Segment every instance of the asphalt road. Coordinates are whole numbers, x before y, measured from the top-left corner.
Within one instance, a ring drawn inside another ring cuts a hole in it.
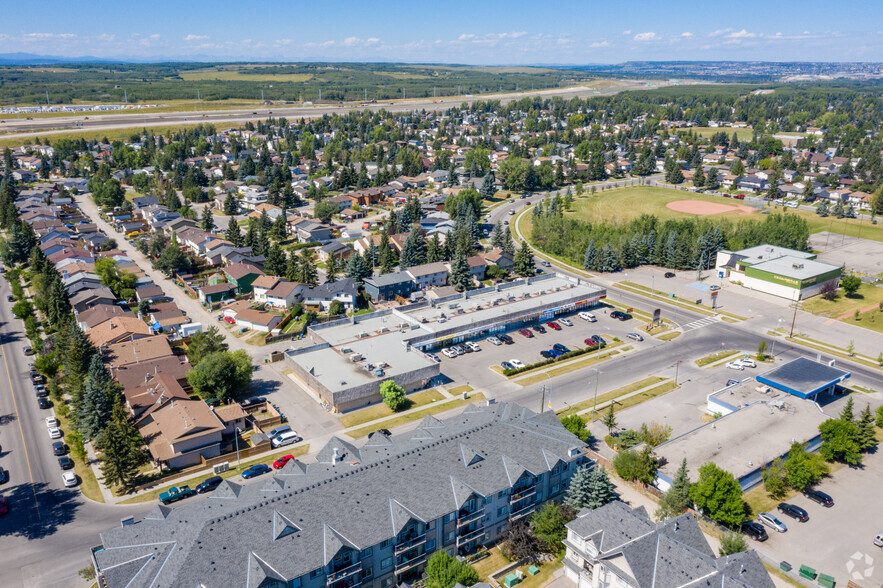
[[[12,132],[2,138],[15,138],[28,136],[36,132],[76,132],[88,130],[107,130],[117,128],[145,127],[205,123],[241,123],[267,117],[285,117],[289,119],[316,118],[326,115],[366,109],[374,111],[382,109],[394,112],[422,110],[431,111],[442,111],[461,104],[479,101],[498,100],[504,103],[531,96],[572,98],[614,94],[627,90],[648,89],[645,81],[636,81],[601,89],[579,87],[506,94],[489,94],[464,97],[453,97],[399,101],[385,101],[363,106],[357,103],[349,103],[337,105],[291,106],[280,105],[266,106],[247,109],[182,112],[165,112],[130,114],[87,114],[65,117],[36,118],[32,120],[25,118],[0,118],[0,130]],[[653,88],[666,87],[669,83],[662,82],[654,84]]]
[[[104,506],[85,499],[76,488],[68,489],[63,487],[57,458],[52,455],[51,444],[44,418],[53,412],[39,408],[29,376],[29,358],[23,354],[23,347],[29,344],[24,334],[22,322],[13,316],[5,297],[11,293],[6,279],[0,279],[0,377],[0,466],[9,471],[9,481],[0,488],[9,506],[9,513],[0,518],[0,549],[3,555],[3,563],[0,567],[0,587],[65,587],[78,585],[77,570],[89,564],[88,547],[98,544],[98,532],[119,524],[120,518],[132,514],[142,517],[153,504],[130,507]]]

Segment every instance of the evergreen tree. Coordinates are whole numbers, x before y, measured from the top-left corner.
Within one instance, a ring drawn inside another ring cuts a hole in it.
[[[286,238],[288,233],[287,230],[287,216],[286,211],[284,208],[282,212],[273,223],[269,233],[269,237],[278,243]]]
[[[514,256],[514,271],[521,276],[526,277],[533,276],[535,273],[535,268],[532,253],[526,242],[522,240],[521,246]]]
[[[858,421],[856,421],[857,431],[856,441],[861,451],[867,451],[876,447],[877,443],[875,427],[875,419],[868,404],[860,413]]]
[[[440,240],[439,234],[437,232],[427,243],[427,263],[432,263],[442,261],[444,258],[444,247]]]
[[[509,226],[506,226],[504,230],[502,242],[501,249],[506,252],[514,255],[515,251],[515,243],[512,237],[511,232]]]
[[[842,421],[851,423],[855,421],[854,414],[854,404],[853,399],[850,395],[840,413],[838,418]]]
[[[592,240],[587,247],[584,256],[583,264],[585,270],[590,271],[595,271],[597,267],[597,251],[594,240]]]
[[[682,513],[692,504],[689,495],[691,483],[689,477],[686,458],[684,458],[674,477],[668,490],[663,496],[656,516],[661,519],[676,516]]]
[[[271,247],[267,253],[264,264],[264,268],[267,273],[276,276],[282,276],[285,274],[287,267],[287,262],[285,253],[281,246],[276,245]]]
[[[121,487],[126,490],[133,487],[138,476],[138,467],[146,461],[146,455],[142,449],[143,441],[139,432],[133,425],[128,422],[122,402],[116,402],[113,408],[111,417],[95,443],[102,450],[101,463],[101,468],[105,484],[111,487]]]
[[[381,233],[380,243],[378,249],[378,264],[380,268],[381,274],[390,273],[395,264],[395,256],[390,246],[388,233],[384,228]]]
[[[341,271],[338,265],[337,259],[334,255],[330,255],[326,264],[325,272],[326,276],[326,282],[336,282],[338,279]]]
[[[311,250],[307,249],[302,251],[301,257],[299,281],[312,287],[318,285],[318,271],[312,256]]]
[[[426,262],[426,245],[423,236],[417,227],[411,229],[402,249],[402,253],[400,263],[401,267],[404,268],[422,264]]]
[[[494,226],[489,239],[490,244],[492,248],[502,248],[503,244],[503,231],[502,224],[499,220]]]
[[[466,256],[461,249],[454,258],[451,264],[451,273],[449,282],[452,287],[459,292],[467,290],[472,284],[472,277],[469,270],[469,265]]]
[[[235,247],[243,247],[243,237],[238,223],[235,218],[231,218],[227,229],[225,235],[226,240],[230,242]]]
[[[92,357],[82,394],[82,398],[77,407],[76,421],[78,429],[85,439],[92,439],[99,435],[104,427],[109,422],[114,406],[114,395],[118,393],[113,381],[103,364],[100,355],[96,353]]]
[[[583,508],[596,509],[616,499],[617,495],[605,467],[598,465],[592,468],[582,467],[574,474],[569,483],[564,503],[578,511]]]
[[[705,176],[704,171],[701,165],[696,167],[693,177],[693,186],[700,188],[705,186]]]
[[[223,209],[224,214],[228,216],[232,216],[236,214],[238,208],[238,204],[236,199],[232,193],[228,193],[224,200]]]
[[[75,405],[79,402],[85,377],[96,351],[94,347],[75,321],[71,321],[65,337],[65,352],[63,356],[64,370],[66,381],[66,386],[73,396]]]
[[[617,420],[614,411],[614,404],[611,402],[609,406],[608,411],[602,419],[602,424],[608,428],[608,431],[611,435],[617,424]]]
[[[365,262],[362,256],[354,252],[349,257],[345,272],[347,277],[356,280],[358,284],[362,284],[363,280],[372,274],[371,270]]]
[[[203,210],[202,217],[200,224],[201,228],[205,231],[211,232],[215,228],[215,224],[213,218],[213,214],[210,206],[206,206]]]

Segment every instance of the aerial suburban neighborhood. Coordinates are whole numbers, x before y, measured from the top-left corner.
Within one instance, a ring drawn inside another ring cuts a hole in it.
[[[785,34],[706,22],[708,32],[665,32],[645,14],[628,16],[635,29],[589,39],[564,21],[556,38],[545,25],[501,17],[516,33],[479,33],[437,22],[439,40],[394,45],[381,30],[369,37],[366,22],[412,37],[415,20],[382,3],[388,22],[360,7],[303,8],[316,23],[340,19],[339,27],[269,42],[280,23],[255,31],[224,6],[198,16],[192,7],[144,8],[144,17],[179,15],[182,21],[123,33],[93,7],[83,8],[95,23],[64,22],[67,5],[48,18],[60,32],[1,35],[18,53],[0,54],[0,353],[5,373],[0,391],[0,587],[468,588],[883,587],[883,451],[883,165],[883,66],[845,54],[795,20]],[[196,24],[201,18],[228,32],[228,41]],[[799,61],[785,42],[806,48]]]

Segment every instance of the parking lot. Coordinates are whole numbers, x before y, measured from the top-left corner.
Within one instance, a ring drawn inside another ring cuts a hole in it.
[[[818,572],[834,576],[838,586],[846,586],[848,579],[866,588],[876,588],[883,585],[883,549],[872,544],[875,535],[883,531],[883,512],[880,505],[880,490],[883,485],[883,451],[865,455],[863,469],[843,467],[817,486],[818,489],[830,495],[836,504],[828,509],[800,495],[787,501],[806,510],[810,519],[804,523],[778,513],[773,513],[789,528],[786,533],[778,533],[767,527],[769,539],[763,543],[749,542],[751,546],[759,549],[775,561],[788,561],[796,571],[802,565],[808,565]]]
[[[594,335],[599,335],[609,344],[616,337],[633,345],[647,345],[652,337],[644,336],[645,342],[633,341],[626,338],[628,332],[637,332],[643,321],[635,318],[622,322],[609,316],[611,311],[608,307],[598,307],[588,311],[596,317],[596,322],[589,322],[579,317],[576,313],[562,316],[572,322],[573,326],[567,326],[560,321],[560,317],[556,317],[555,322],[562,328],[556,331],[542,322],[545,334],[530,328],[531,337],[526,337],[516,329],[505,332],[513,339],[513,344],[493,345],[486,337],[475,341],[481,347],[481,351],[449,359],[442,352],[437,353],[442,363],[441,372],[456,382],[468,382],[475,388],[492,385],[504,380],[502,376],[488,368],[493,365],[499,366],[502,362],[515,359],[527,364],[543,361],[542,351],[551,349],[554,344],[562,344],[572,351],[586,346],[584,340]]]

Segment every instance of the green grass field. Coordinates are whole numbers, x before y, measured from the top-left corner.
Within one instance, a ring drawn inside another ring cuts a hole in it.
[[[134,134],[140,134],[145,126],[111,129],[100,131],[62,131],[44,130],[37,132],[29,133],[28,137],[4,138],[0,133],[0,148],[10,147],[11,148],[27,144],[37,137],[49,138],[51,143],[61,137],[74,138],[82,138],[86,140],[101,140],[105,138],[112,142],[116,140],[127,140]],[[181,130],[193,127],[205,122],[195,122],[191,124],[186,123],[167,126],[151,126],[146,128],[155,135],[169,135]],[[238,128],[243,125],[233,123],[225,123],[218,126],[223,129],[232,128]]]
[[[743,128],[721,127],[717,128],[707,127],[693,127],[686,129],[691,131],[695,134],[704,137],[710,137],[721,132],[725,132],[729,138],[735,131],[740,141],[751,140],[754,130],[750,128]]]
[[[231,81],[244,81],[261,82],[265,81],[276,82],[303,82],[311,80],[314,76],[310,74],[265,74],[245,73],[240,69],[228,69],[221,67],[216,67],[182,72],[178,75],[185,81],[201,81],[208,80]]]

